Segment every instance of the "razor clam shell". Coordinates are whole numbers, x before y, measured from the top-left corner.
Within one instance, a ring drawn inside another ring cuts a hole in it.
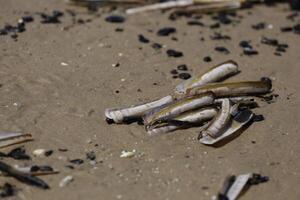
[[[239,195],[242,191],[243,189],[246,185],[249,180],[253,175],[252,173],[248,173],[250,174],[245,174],[237,176],[234,183],[231,186],[226,194],[228,200],[236,200]]]
[[[205,93],[209,91],[213,92],[215,94],[216,98],[229,97],[243,96],[256,95],[269,93],[272,87],[272,84],[270,79],[263,79],[265,80],[257,81],[240,82],[224,83],[212,83],[202,86],[193,88],[187,91],[187,96],[198,94]]]
[[[157,108],[147,114],[143,118],[145,126],[146,125],[150,125],[161,119],[171,119],[177,116],[182,113],[187,112],[185,111],[191,110],[205,106],[211,105],[214,101],[214,97],[213,93],[209,92],[210,93],[206,93],[189,97],[186,97],[173,102]]]
[[[48,171],[42,171],[32,172],[31,170],[32,166],[24,167],[20,167],[22,166],[15,165],[14,168],[15,169],[23,173],[29,174],[34,176],[38,176],[47,175],[56,174],[60,172],[58,170]]]
[[[167,9],[179,7],[183,7],[191,5],[193,5],[193,0],[178,0],[176,1],[172,1],[157,3],[152,4],[138,7],[134,8],[130,8],[126,10],[126,14],[133,14],[148,11],[163,9]]]
[[[127,118],[137,118],[141,117],[148,111],[152,109],[169,103],[173,101],[173,97],[170,95],[167,96],[162,98],[151,102],[124,108],[114,108],[106,109],[105,112],[105,116],[110,119],[114,120],[115,123],[121,123]]]
[[[250,110],[245,110],[243,111],[239,111],[236,116],[232,119],[230,126],[222,133],[222,135],[217,138],[213,138],[208,135],[202,136],[199,141],[203,144],[210,145],[212,145],[225,139],[231,136],[239,130],[250,122],[254,115]]]
[[[211,119],[216,115],[217,115],[217,109],[215,108],[203,108],[205,109],[201,109],[194,111],[190,111],[176,117],[175,120],[192,123],[201,123],[207,121]],[[151,128],[147,130],[147,133],[151,136],[158,135],[160,134],[169,132],[182,128],[182,126],[180,125],[171,125],[165,124],[167,125],[156,128]]]
[[[186,90],[189,89],[207,84],[208,83],[216,82],[222,80],[227,77],[231,76],[238,73],[239,72],[237,63],[231,60],[230,60],[213,67],[203,74],[197,76],[191,79],[185,81],[176,86],[175,91],[175,92],[179,94],[183,94],[186,93]]]
[[[1,132],[0,135],[0,148],[1,148],[25,142],[32,141],[33,139],[31,134],[24,133],[6,132]]]
[[[222,101],[222,105],[220,110],[218,114],[215,118],[206,129],[201,132],[202,135],[208,135],[214,138],[215,138],[219,137],[222,133],[224,129],[230,121],[231,117],[231,103],[229,99],[225,99],[223,100]]]

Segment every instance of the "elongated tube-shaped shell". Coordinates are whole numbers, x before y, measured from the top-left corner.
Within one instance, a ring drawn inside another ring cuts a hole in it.
[[[6,132],[0,132],[0,148],[6,147],[12,145],[22,143],[33,140],[32,135],[30,134],[24,133]]]
[[[176,86],[175,91],[176,93],[183,94],[189,89],[207,84],[208,83],[216,82],[224,79],[225,78],[235,74],[239,72],[237,63],[233,62],[235,61],[230,60],[220,64],[213,67],[203,74],[196,76],[193,78],[185,81]]]
[[[224,97],[244,96],[251,95],[256,95],[269,93],[272,87],[272,83],[270,79],[268,78],[263,78],[259,81],[240,82],[226,83],[213,83],[198,87],[193,88],[187,91],[187,96],[192,95],[204,93],[210,91],[214,93],[217,98]]]
[[[230,114],[231,108],[231,104],[229,99],[223,99],[222,102],[221,108],[218,114],[213,121],[206,129],[201,132],[202,135],[208,135],[214,138],[216,138],[221,135],[226,126],[229,122],[231,118],[231,112]]]
[[[213,138],[208,135],[207,135],[200,137],[199,141],[203,144],[210,145],[216,144],[216,143],[221,141],[231,136],[239,130],[250,122],[254,115],[250,110],[246,110],[242,111],[239,111],[236,115],[232,120],[231,124],[227,128],[222,134],[222,135],[217,138]]]
[[[250,174],[245,174],[237,176],[234,182],[229,189],[226,195],[228,199],[229,200],[236,200],[246,185],[249,180],[253,175],[252,173],[248,173]]]
[[[157,110],[152,113],[147,114],[143,119],[144,119],[144,124],[147,125],[151,125],[157,122],[162,119],[170,118],[170,119],[175,117],[182,113],[187,112],[185,111],[191,110],[212,104],[214,100],[214,96],[213,93],[209,92],[210,93],[206,93],[183,98],[166,105],[161,108],[157,108]]]
[[[166,2],[158,3],[153,4],[139,7],[127,9],[126,12],[126,14],[133,14],[142,12],[155,10],[162,9],[168,9],[178,7],[183,7],[188,6],[193,4],[193,0],[178,0],[176,1],[170,1]]]
[[[115,123],[121,123],[125,120],[129,118],[140,118],[147,112],[152,109],[157,107],[162,106],[169,103],[173,101],[173,97],[169,95],[167,96],[155,101],[139,105],[129,107],[125,108],[114,108],[106,109],[105,111],[105,115],[108,119],[112,119]]]
[[[183,122],[187,122],[196,124],[197,123],[202,123],[211,119],[217,115],[217,109],[215,108],[205,108],[203,109],[196,110],[194,111],[190,111],[178,116],[175,118],[173,119],[175,120]],[[151,128],[147,130],[147,133],[152,136],[157,135],[164,133],[170,132],[181,128],[183,126],[181,125],[173,125],[165,124],[167,125],[156,128]]]

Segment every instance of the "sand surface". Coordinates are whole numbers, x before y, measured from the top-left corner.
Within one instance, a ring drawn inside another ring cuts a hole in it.
[[[85,199],[163,200],[200,199],[209,199],[218,191],[226,175],[256,172],[270,177],[270,182],[252,187],[240,198],[244,200],[263,199],[299,199],[300,169],[300,138],[299,134],[300,110],[299,79],[300,69],[299,65],[300,35],[280,32],[280,26],[295,24],[285,18],[290,12],[287,5],[279,5],[275,7],[258,6],[250,10],[252,15],[245,10],[236,13],[244,17],[237,26],[228,25],[216,30],[231,36],[232,40],[222,41],[213,41],[208,37],[214,32],[206,27],[188,26],[186,17],[170,22],[167,13],[153,12],[128,17],[124,24],[113,24],[105,22],[105,12],[98,12],[102,16],[89,15],[85,9],[70,6],[59,0],[0,0],[0,27],[7,23],[14,24],[27,11],[31,13],[71,9],[77,12],[77,17],[85,20],[92,19],[89,23],[73,25],[71,17],[66,12],[61,24],[40,24],[40,16],[34,15],[35,21],[26,26],[27,31],[19,35],[17,42],[8,36],[0,36],[0,126],[2,131],[20,131],[33,133],[35,140],[24,145],[28,153],[33,157],[31,161],[17,161],[10,159],[5,159],[8,163],[15,164],[30,163],[50,165],[60,170],[60,174],[42,177],[52,188],[46,191],[25,185],[10,178],[0,178],[0,183],[9,182],[17,186],[20,190],[17,195],[10,199],[62,199],[66,200]],[[242,72],[230,80],[257,80],[263,76],[269,76],[273,81],[274,93],[279,95],[275,103],[269,104],[262,102],[255,112],[264,115],[265,120],[253,124],[236,139],[219,148],[214,148],[202,145],[197,141],[199,130],[194,128],[156,137],[148,137],[143,127],[136,124],[126,125],[109,125],[105,122],[104,110],[109,107],[123,106],[159,98],[169,93],[181,80],[172,78],[170,71],[180,64],[186,64],[192,75],[205,71],[211,66],[229,59],[233,59],[239,64]],[[280,56],[274,56],[274,48],[260,43],[261,36],[273,37],[289,45],[288,51]],[[241,56],[242,50],[239,46],[240,40],[251,40],[252,44],[259,54],[251,57]],[[158,29],[167,26],[177,27],[176,42],[169,37],[159,37],[155,34]],[[53,149],[54,153],[50,157],[38,158],[32,156],[32,151],[38,148]],[[165,52],[168,48],[182,51],[185,55],[180,58],[168,58]],[[85,163],[72,169],[64,167],[69,164],[68,159],[82,158]],[[272,25],[273,29],[253,30],[250,26],[262,21]],[[73,175],[74,181],[64,188],[59,187],[60,180],[67,175]],[[134,150],[138,152],[136,156],[128,159],[120,158],[121,150]],[[97,157],[95,165],[90,164],[85,155],[87,151],[94,151]],[[218,45],[227,47],[232,53],[225,55],[213,50]],[[137,34],[142,34],[151,40],[149,44],[140,43],[137,38]],[[166,46],[160,50],[155,50],[150,46],[154,41]],[[205,16],[200,20],[205,24],[212,24],[211,16]],[[213,61],[209,64],[203,61],[204,56],[211,56]],[[123,28],[125,32],[114,32],[117,27]],[[58,148],[67,148],[68,152],[59,152]],[[120,67],[112,67],[115,63],[120,63]]]

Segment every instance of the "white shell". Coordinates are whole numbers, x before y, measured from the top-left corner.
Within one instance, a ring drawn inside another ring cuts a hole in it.
[[[201,75],[185,81],[176,86],[175,91],[175,92],[179,94],[183,94],[186,93],[186,90],[189,89],[200,86],[205,85],[205,84],[215,82],[225,78],[231,75],[233,75],[239,72],[238,67],[238,66],[235,62],[231,61],[226,61],[228,62],[223,63],[212,68],[208,71],[205,73]]]
[[[196,111],[188,112],[187,114],[179,115],[178,117],[174,118],[179,121],[186,122],[195,123],[199,123],[212,119],[217,113],[217,109],[213,108],[204,108],[206,109],[201,109]],[[165,126],[151,129],[147,130],[147,133],[152,136],[157,135],[164,133],[173,131],[178,129],[182,126],[178,125],[167,125]]]
[[[248,124],[253,117],[255,115],[249,110],[245,110],[237,113],[237,115],[233,118],[231,123],[229,127],[222,133],[222,135],[216,138],[213,138],[208,135],[203,136],[199,141],[203,144],[210,145],[212,145],[225,139],[231,136],[247,124]]]
[[[135,106],[124,108],[114,108],[106,109],[105,112],[105,116],[110,119],[113,119],[115,123],[122,123],[125,118],[137,117],[141,117],[148,111],[156,107],[161,106],[165,104],[169,103],[173,101],[173,97],[169,95],[158,100],[151,102]]]

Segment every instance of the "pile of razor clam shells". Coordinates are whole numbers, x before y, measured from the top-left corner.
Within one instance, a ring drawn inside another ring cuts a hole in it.
[[[146,128],[148,135],[157,135],[175,130],[201,126],[198,139],[202,144],[211,145],[215,144],[228,138],[236,133],[251,122],[254,118],[254,114],[250,109],[257,106],[256,102],[251,96],[261,96],[271,92],[272,83],[269,78],[264,77],[257,81],[233,82],[223,83],[219,82],[240,72],[237,64],[232,59],[211,68],[205,73],[194,77],[181,83],[176,87],[173,95],[169,95],[160,99],[150,102],[123,108],[114,108],[106,109],[105,114],[107,123],[128,123],[136,121],[142,121]]]

